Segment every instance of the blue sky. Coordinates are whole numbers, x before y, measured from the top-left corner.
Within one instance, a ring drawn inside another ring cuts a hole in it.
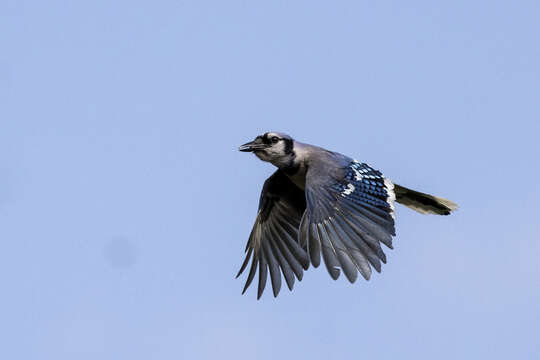
[[[241,1],[80,2],[3,0],[0,4],[0,279],[3,290],[0,299],[0,357],[7,359],[289,359],[375,358],[380,359],[530,359],[540,356],[540,243],[538,234],[540,97],[539,2],[461,1],[441,3],[426,1],[257,2]],[[243,249],[255,217],[260,188],[273,169],[252,156],[237,151],[237,146],[268,130],[284,131],[304,142],[317,144],[371,164],[399,184],[456,200],[461,210],[449,217],[422,216],[400,206],[397,210],[397,238],[382,273],[351,285],[343,277],[333,282],[323,268],[309,270],[291,293],[284,289],[276,300],[268,289],[258,303],[253,288],[241,297],[242,281],[233,279],[243,259]]]

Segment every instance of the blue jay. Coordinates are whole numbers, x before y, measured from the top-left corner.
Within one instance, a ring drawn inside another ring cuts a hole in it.
[[[274,297],[280,292],[282,273],[289,289],[293,288],[295,277],[300,281],[311,263],[315,268],[321,264],[321,255],[329,275],[336,280],[342,271],[351,283],[355,282],[359,273],[368,281],[373,267],[377,272],[381,272],[381,262],[386,264],[386,257],[381,247],[381,243],[392,249],[392,238],[395,234],[394,219],[394,201],[423,214],[447,215],[458,208],[456,204],[446,199],[408,189],[396,184],[368,165],[357,161],[339,153],[296,141],[288,135],[276,132],[268,132],[239,147],[240,151],[253,153],[260,159],[279,168],[265,181],[260,198],[257,216],[245,249],[246,257],[237,275],[242,274],[251,259],[250,269],[242,294],[248,289],[258,269],[258,300],[263,293],[269,271]]]

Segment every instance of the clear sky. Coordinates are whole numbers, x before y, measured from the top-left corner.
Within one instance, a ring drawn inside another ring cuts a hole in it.
[[[0,359],[163,359],[540,359],[540,228],[537,209],[540,198],[539,134],[540,128],[540,2],[536,1],[144,1],[38,1],[2,0],[0,8]],[[374,166],[397,183],[457,201],[461,210],[449,217],[423,216],[399,206],[397,210],[397,236],[382,273],[350,285],[344,277],[332,281],[324,268],[310,269],[291,294],[285,287],[275,300],[268,288],[259,302],[254,287],[241,297],[244,278],[234,280],[255,215],[262,182],[273,172],[272,166],[237,150],[237,146],[268,130],[287,132],[298,139],[338,151]]]

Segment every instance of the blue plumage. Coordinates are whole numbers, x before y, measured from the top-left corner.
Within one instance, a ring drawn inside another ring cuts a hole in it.
[[[386,188],[385,179],[380,171],[374,169],[364,163],[360,163],[356,161],[352,161],[345,169],[344,183],[337,183],[332,186],[333,189],[340,193],[340,195],[352,201],[360,204],[365,203],[375,206],[382,209],[390,209],[391,207],[388,202],[389,196],[388,189]]]

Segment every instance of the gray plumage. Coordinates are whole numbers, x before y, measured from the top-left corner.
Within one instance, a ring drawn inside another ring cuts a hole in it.
[[[304,270],[308,269],[310,262],[315,268],[321,264],[321,257],[331,277],[336,280],[342,271],[351,283],[355,282],[359,273],[368,281],[371,275],[372,268],[380,273],[381,263],[386,263],[386,257],[380,244],[392,249],[392,238],[395,234],[394,217],[394,201],[402,204],[420,213],[446,215],[457,209],[457,205],[451,201],[405,188],[392,182],[367,164],[358,162],[344,155],[315,146],[299,142],[282,133],[270,132],[257,137],[253,141],[240,146],[239,151],[252,152],[260,159],[273,164],[279,169],[265,181],[260,197],[258,213],[245,250],[247,254],[237,277],[250,265],[247,279],[242,294],[246,291],[258,271],[258,287],[257,298],[261,298],[269,273],[274,296],[278,296],[281,286],[282,274],[289,289],[293,289],[295,279],[302,280]]]

